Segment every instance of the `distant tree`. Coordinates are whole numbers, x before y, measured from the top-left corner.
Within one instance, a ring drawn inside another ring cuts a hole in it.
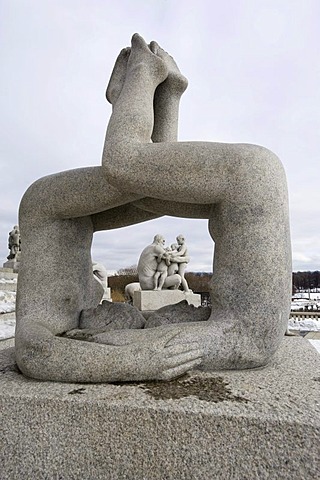
[[[136,275],[138,274],[137,265],[133,265],[119,269],[116,273],[116,275],[120,275],[118,276],[125,275]]]
[[[299,291],[313,289],[320,289],[320,272],[318,271],[312,271],[314,272],[308,271],[300,271],[296,272],[293,272],[292,276],[293,286]]]
[[[208,292],[209,292],[209,282],[211,278],[212,274],[206,273],[200,272],[202,273],[194,272],[187,272],[185,276],[187,280],[190,289],[197,293]]]
[[[116,291],[122,293],[120,294],[124,295],[125,286],[130,283],[137,282],[138,282],[138,276],[137,274],[133,275],[126,275],[122,274],[124,275],[116,275],[108,277],[108,285],[111,289],[112,293]]]

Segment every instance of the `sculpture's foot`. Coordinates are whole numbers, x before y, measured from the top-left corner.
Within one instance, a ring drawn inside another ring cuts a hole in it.
[[[171,56],[159,46],[157,42],[153,41],[150,44],[150,48],[152,52],[153,52],[164,61],[167,67],[168,71],[168,75],[166,79],[161,87],[169,88],[171,92],[177,93],[181,95],[186,89],[188,85],[188,79],[182,75],[175,61],[172,56]]]
[[[131,50],[130,46],[122,49],[116,60],[106,91],[106,97],[109,102],[113,105],[117,100],[120,94],[124,84],[126,73],[128,60]]]
[[[104,301],[95,308],[88,309],[81,311],[79,325],[80,329],[85,329],[95,331],[127,329],[139,329],[144,328],[145,320],[141,313],[134,307],[129,305],[128,303],[121,303]]]
[[[153,312],[148,318],[145,325],[144,329],[151,328],[171,324],[181,323],[200,322],[209,320],[211,312],[211,308],[207,307],[196,307],[193,305],[189,305],[185,299],[177,304],[165,306]]]
[[[137,73],[141,76],[141,66],[143,69],[143,75],[148,75],[150,81],[154,81],[155,85],[158,85],[165,80],[168,75],[168,67],[162,58],[154,53],[149,47],[145,41],[138,33],[133,35],[131,42],[131,52],[129,56],[127,67],[127,75],[134,75]]]

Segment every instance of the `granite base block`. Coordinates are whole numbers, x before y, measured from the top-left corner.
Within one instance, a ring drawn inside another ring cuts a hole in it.
[[[320,467],[319,447],[320,433],[320,356],[307,340],[297,337],[286,338],[269,366],[251,371],[228,371],[208,373],[197,371],[190,373],[185,398],[165,398],[171,385],[167,384],[157,400],[152,388],[145,390],[146,384],[69,384],[41,382],[25,378],[16,369],[13,348],[0,349],[0,421],[2,448],[0,452],[1,480],[50,479],[123,479],[136,480],[271,479],[306,480],[318,478]],[[203,380],[222,386],[222,395],[214,400],[201,400],[191,387]]]
[[[19,267],[20,262],[18,262],[14,260],[9,260],[3,263],[3,268],[6,269],[11,269],[14,273],[18,273]]]
[[[163,290],[159,291],[147,290],[140,291],[134,291],[133,296],[133,305],[141,311],[153,311],[168,305],[176,304],[186,299],[188,303],[197,307],[201,305],[201,295],[192,293],[185,293],[180,290]]]

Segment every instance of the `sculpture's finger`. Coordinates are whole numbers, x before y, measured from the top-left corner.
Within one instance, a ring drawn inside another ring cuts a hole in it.
[[[130,47],[125,47],[127,48],[122,49],[116,60],[109,82],[106,91],[106,97],[109,103],[114,104],[118,98],[121,92],[125,79],[127,64],[131,49]]]
[[[169,357],[165,358],[165,363],[168,368],[172,368],[188,363],[188,362],[200,359],[200,361],[203,357],[203,353],[204,352],[199,349],[195,349],[197,350],[193,350],[186,352],[185,352]]]
[[[166,349],[166,355],[169,356],[173,356],[191,351],[202,351],[198,342],[194,341],[194,342],[183,343],[179,343],[174,345],[167,346]]]
[[[172,341],[172,340],[176,338],[181,334],[181,330],[178,330],[178,332],[175,328],[174,331],[170,329],[170,331],[166,332],[160,336],[158,340],[159,340],[160,346],[164,347],[165,348],[171,345],[168,344]]]
[[[151,41],[149,45],[150,50],[155,54],[157,54],[159,49],[160,48],[158,43],[155,41]]]
[[[196,359],[183,364],[176,367],[170,368],[163,372],[160,377],[161,380],[165,380],[167,381],[183,375],[188,371],[193,369],[201,364],[201,359]]]

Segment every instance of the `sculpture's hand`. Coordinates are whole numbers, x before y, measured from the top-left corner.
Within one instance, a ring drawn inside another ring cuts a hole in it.
[[[174,338],[176,343],[179,333],[170,332],[166,333],[152,343],[141,342],[141,344],[132,346],[135,357],[136,367],[139,379],[170,380],[183,374],[201,364],[204,352],[200,347],[199,343],[194,342],[170,344]]]

